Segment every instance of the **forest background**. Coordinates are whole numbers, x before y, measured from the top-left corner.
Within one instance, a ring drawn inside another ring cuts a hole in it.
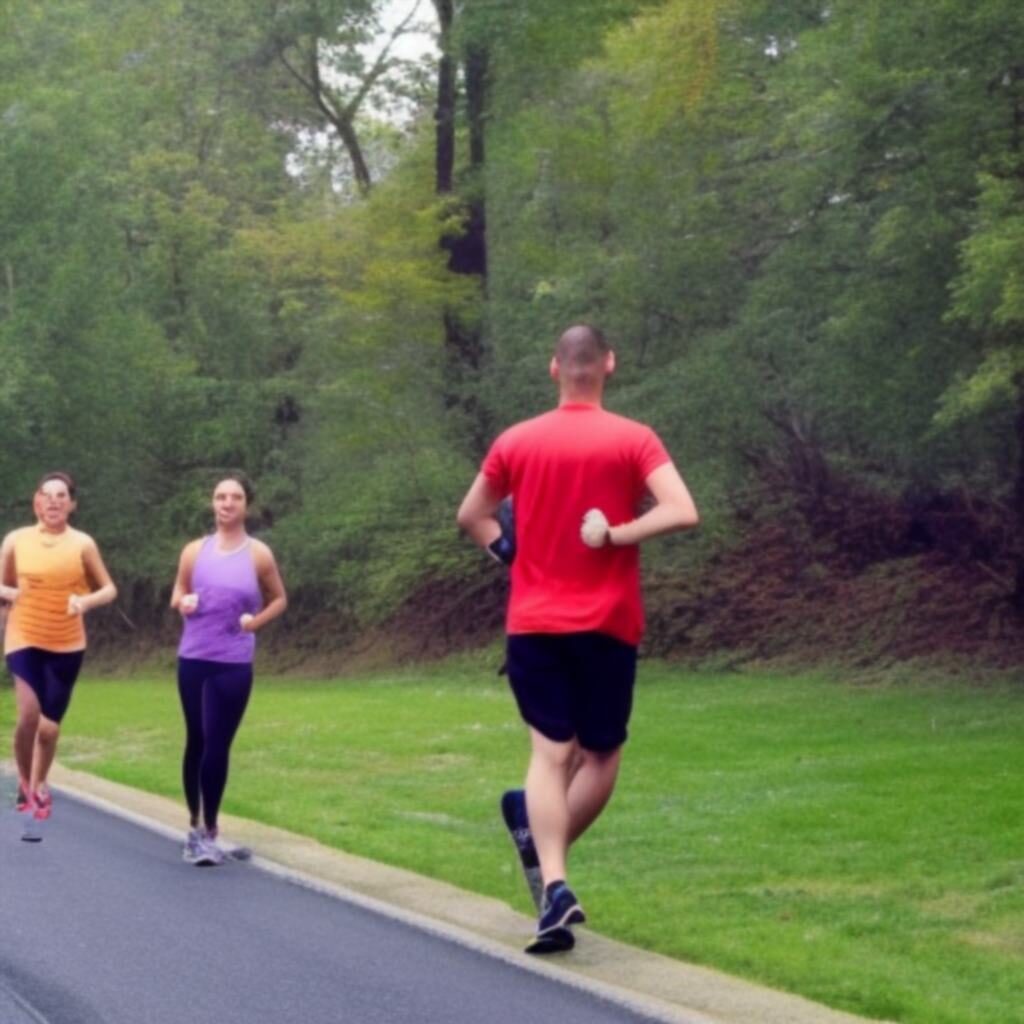
[[[1004,666],[1021,663],[1024,598],[1024,10],[1017,0],[419,0],[102,0],[0,1],[0,527],[23,525],[40,471],[65,467],[80,480],[79,525],[97,538],[120,588],[119,608],[94,617],[101,643],[149,653],[174,633],[166,600],[181,544],[208,529],[210,486],[226,469],[243,468],[257,484],[253,526],[278,554],[293,608],[267,641],[288,665],[376,652],[416,658],[494,639],[500,623],[505,578],[457,535],[453,513],[490,439],[505,425],[553,404],[546,366],[557,333],[574,320],[600,324],[620,357],[608,406],[651,423],[669,446],[703,513],[699,534],[657,542],[647,553],[650,652],[728,663],[756,658],[835,659],[870,665],[926,655]],[[401,48],[413,28],[434,38],[433,47]]]

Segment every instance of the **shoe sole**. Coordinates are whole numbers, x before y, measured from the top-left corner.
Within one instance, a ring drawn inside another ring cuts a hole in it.
[[[224,859],[218,858],[205,853],[195,855],[191,855],[187,852],[183,851],[182,858],[183,862],[191,866],[202,867],[211,867],[218,866],[224,863]]]
[[[187,854],[183,854],[182,858],[185,863],[195,866],[216,866],[228,860],[238,862],[247,862],[251,860],[253,855],[251,850],[246,847],[239,847],[234,849],[224,851],[224,861],[216,860],[209,857],[193,857]]]
[[[543,935],[538,935],[530,944],[526,946],[524,952],[533,955],[543,955],[571,951],[575,945],[575,938],[571,930],[567,927],[561,927],[546,931]]]

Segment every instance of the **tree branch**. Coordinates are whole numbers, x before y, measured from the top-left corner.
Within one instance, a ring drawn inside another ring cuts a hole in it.
[[[406,34],[407,28],[419,9],[422,0],[416,0],[411,10],[393,31],[371,68],[364,77],[360,87],[350,101],[344,106],[344,112],[350,121],[354,120],[362,103],[378,80],[391,68],[387,58],[394,44],[402,35]]]
[[[310,94],[323,114],[335,127],[340,116],[330,105],[328,101],[319,88],[319,74],[318,70],[313,80],[307,79],[290,63],[285,55],[283,48],[277,50],[278,59],[295,80]],[[314,46],[314,58],[312,64],[316,68],[315,51]]]

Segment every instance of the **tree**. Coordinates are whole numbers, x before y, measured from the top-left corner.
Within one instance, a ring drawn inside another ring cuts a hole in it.
[[[252,88],[268,118],[289,126],[296,134],[309,133],[316,139],[323,132],[339,141],[346,155],[357,195],[365,195],[374,184],[374,156],[368,151],[367,140],[392,130],[395,103],[407,101],[417,105],[423,100],[424,76],[423,62],[396,56],[395,45],[406,34],[423,29],[424,0],[409,0],[406,10],[394,26],[385,29],[380,16],[387,5],[381,0],[304,0],[300,4],[276,0],[234,0],[215,9],[197,5],[190,13],[191,20],[202,28],[218,54],[228,54],[234,69]],[[320,140],[307,147],[307,159],[316,160],[325,148]]]

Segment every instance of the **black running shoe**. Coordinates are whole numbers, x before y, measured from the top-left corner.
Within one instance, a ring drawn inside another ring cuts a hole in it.
[[[550,885],[545,893],[543,909],[538,920],[537,937],[539,938],[559,929],[566,928],[572,925],[584,923],[586,919],[583,910],[571,889],[563,880]]]
[[[575,938],[570,928],[564,927],[549,932],[542,937],[537,935],[525,948],[525,952],[529,954],[540,955],[570,951],[575,947]]]
[[[585,923],[585,915],[576,898],[565,882],[558,882],[550,886],[544,897],[544,909],[540,916],[535,937],[524,951],[533,954],[547,954],[571,950],[576,943],[570,925]]]
[[[505,791],[501,799],[502,816],[518,853],[522,870],[532,898],[539,914],[543,903],[543,883],[537,854],[528,822],[525,794],[522,789]]]

